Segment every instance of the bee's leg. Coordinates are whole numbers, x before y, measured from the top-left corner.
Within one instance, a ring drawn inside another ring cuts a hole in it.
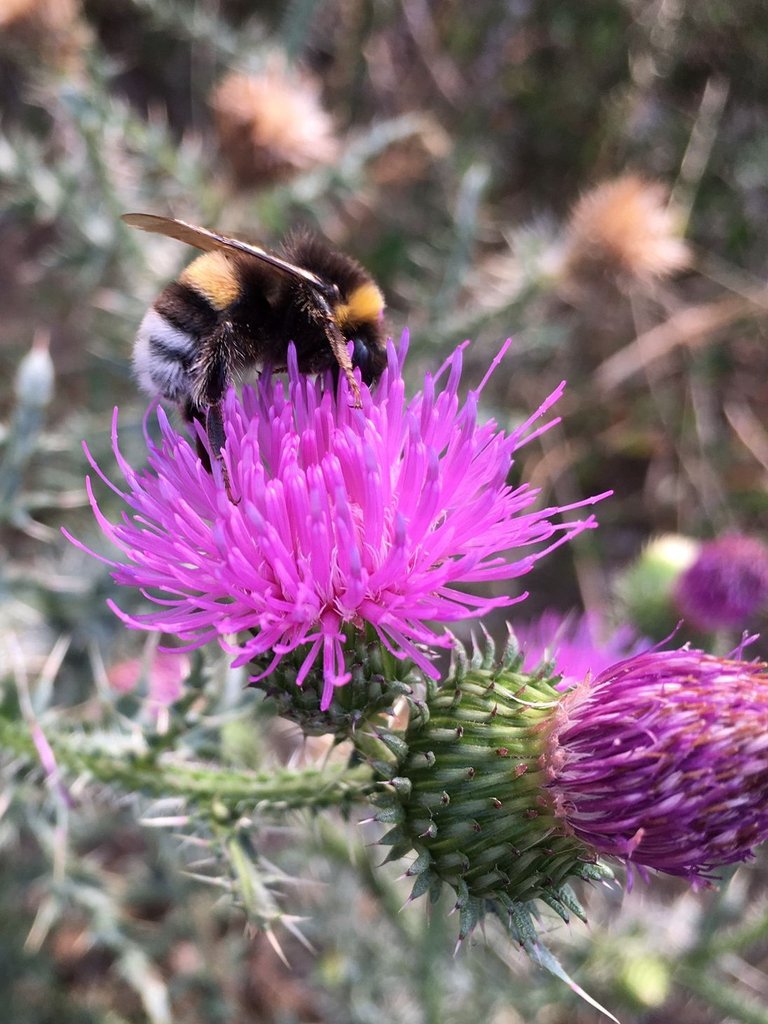
[[[213,453],[220,466],[227,496],[231,504],[239,504],[241,499],[234,496],[227,466],[223,458],[222,450],[226,439],[222,414],[221,403],[218,402],[209,406],[207,412],[207,433]]]
[[[204,422],[212,453],[215,459],[219,462],[227,496],[231,504],[238,504],[241,499],[234,497],[227,467],[223,459],[222,452],[226,440],[221,403],[231,378],[230,362],[234,344],[233,330],[230,321],[225,321],[208,340],[203,355],[203,385],[201,389],[201,397],[206,408]]]
[[[329,320],[326,324],[326,331],[330,346],[340,371],[344,373],[348,383],[352,399],[351,405],[356,408],[360,408],[362,404],[359,386],[354,374],[353,364],[348,352],[346,340],[333,321]],[[333,382],[336,383],[336,377]]]
[[[222,451],[226,438],[224,429],[222,412],[220,403],[216,403],[207,407],[204,414],[204,423],[213,456],[218,461],[223,460]]]
[[[194,429],[194,423],[199,422],[207,432],[206,417],[206,410],[197,405],[191,398],[185,402],[182,410],[185,421],[193,426],[193,432],[197,454],[202,464],[207,472],[211,474],[211,462],[208,450],[202,441],[198,433]]]
[[[184,406],[183,411],[186,421],[191,424],[198,422],[202,424],[208,437],[211,451],[214,457],[220,464],[227,497],[232,504],[238,504],[240,499],[233,496],[228,470],[221,454],[226,439],[220,402],[210,406],[207,410],[197,405],[193,400],[189,399]],[[212,468],[210,454],[198,433],[195,431],[195,441],[197,454],[206,472],[212,473]]]
[[[338,362],[334,361],[330,366],[329,370],[331,377],[333,391],[336,395],[338,393],[339,381],[341,370]]]

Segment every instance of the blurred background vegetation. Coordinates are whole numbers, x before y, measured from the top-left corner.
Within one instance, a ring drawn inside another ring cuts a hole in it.
[[[563,504],[610,487],[616,495],[599,509],[600,531],[541,563],[529,586],[525,617],[547,608],[615,612],[614,581],[651,535],[674,531],[701,539],[732,531],[766,532],[768,461],[768,179],[768,27],[764,4],[749,0],[506,0],[294,0],[282,5],[229,0],[0,0],[0,375],[0,530],[0,646],[5,708],[16,719],[131,735],[136,728],[169,743],[175,715],[153,689],[153,652],[142,635],[128,634],[104,604],[113,589],[107,569],[63,541],[61,524],[103,551],[86,504],[81,439],[108,466],[111,410],[120,402],[122,447],[138,461],[145,404],[130,378],[130,342],[145,308],[190,256],[175,242],[134,234],[118,220],[126,210],[167,214],[272,246],[296,223],[308,224],[369,267],[387,295],[393,335],[411,329],[411,384],[468,336],[466,386],[477,386],[506,335],[516,341],[483,393],[485,412],[510,426],[527,416],[564,376],[569,382],[560,425],[525,452],[514,473],[544,489],[543,501]],[[452,958],[455,928],[446,908],[400,907],[408,895],[391,872],[368,869],[373,833],[340,819],[297,817],[256,822],[240,838],[253,883],[270,882],[243,910],[246,869],[218,888],[202,884],[189,846],[216,852],[216,824],[147,792],[120,798],[87,774],[66,794],[11,755],[4,757],[0,860],[0,1017],[16,1024],[372,1021],[585,1024],[598,1016],[491,932]],[[686,885],[664,881],[586,893],[591,926],[554,929],[548,939],[574,977],[627,1023],[768,1022],[768,914],[764,863],[742,868],[719,893],[692,894]],[[183,738],[198,758],[251,767],[324,755],[278,722],[221,660],[190,662],[199,728]],[[21,359],[33,346],[39,361],[12,386]],[[275,926],[267,935],[245,929],[246,918]],[[312,950],[292,936],[298,914]],[[174,837],[174,814],[188,831]]]

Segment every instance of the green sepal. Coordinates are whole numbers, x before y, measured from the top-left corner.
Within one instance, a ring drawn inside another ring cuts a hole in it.
[[[397,844],[405,844],[406,850],[411,848],[411,843],[410,836],[401,825],[396,825],[382,836],[378,841],[378,845],[387,846],[393,846]]]
[[[389,781],[396,777],[397,769],[395,765],[377,758],[366,758],[368,764],[379,777],[384,780]]]
[[[399,824],[405,821],[405,812],[401,805],[396,803],[392,803],[383,808],[374,816],[374,820],[383,824]]]
[[[598,882],[611,881],[615,880],[615,875],[610,866],[601,861],[596,860],[588,862],[581,862],[574,871],[577,876],[585,880]]]
[[[422,848],[418,853],[416,858],[409,866],[406,872],[406,876],[412,876],[419,875],[425,872],[431,867],[432,861],[432,857],[428,850]]]
[[[396,796],[407,801],[410,797],[412,792],[412,783],[410,779],[400,776],[396,776],[389,781],[389,785],[395,790]]]
[[[404,762],[408,756],[409,750],[408,745],[403,737],[386,729],[379,729],[375,734],[377,738],[395,757],[399,763]]]
[[[561,904],[569,911],[583,922],[587,922],[586,913],[582,905],[569,885],[563,885],[556,893],[556,897]]]
[[[433,885],[436,878],[431,871],[423,871],[416,878],[409,897],[409,902],[411,902],[428,892]]]
[[[474,929],[483,915],[484,910],[483,901],[475,898],[469,898],[459,906],[459,942],[462,942]]]
[[[570,915],[567,908],[560,899],[550,892],[542,892],[539,899],[548,906],[566,923],[570,923]]]
[[[408,854],[412,849],[412,844],[409,840],[398,843],[395,843],[391,848],[389,852],[382,862],[382,864],[394,863]]]

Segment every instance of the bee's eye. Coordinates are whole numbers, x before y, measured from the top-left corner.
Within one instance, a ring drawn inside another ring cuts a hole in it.
[[[358,338],[351,339],[353,346],[352,361],[354,366],[360,368],[362,374],[364,379],[370,362],[370,351],[365,341]]]
[[[334,282],[323,281],[317,290],[318,295],[333,308],[339,304],[340,298],[340,292],[338,287]]]

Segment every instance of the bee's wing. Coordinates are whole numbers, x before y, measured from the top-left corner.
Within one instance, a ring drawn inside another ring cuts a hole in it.
[[[288,275],[301,280],[322,291],[326,288],[325,282],[309,271],[285,261],[261,248],[182,221],[151,214],[137,213],[122,214],[122,220],[130,226],[152,233],[157,233],[180,241],[206,252],[217,250],[228,250],[247,255],[259,260]]]

